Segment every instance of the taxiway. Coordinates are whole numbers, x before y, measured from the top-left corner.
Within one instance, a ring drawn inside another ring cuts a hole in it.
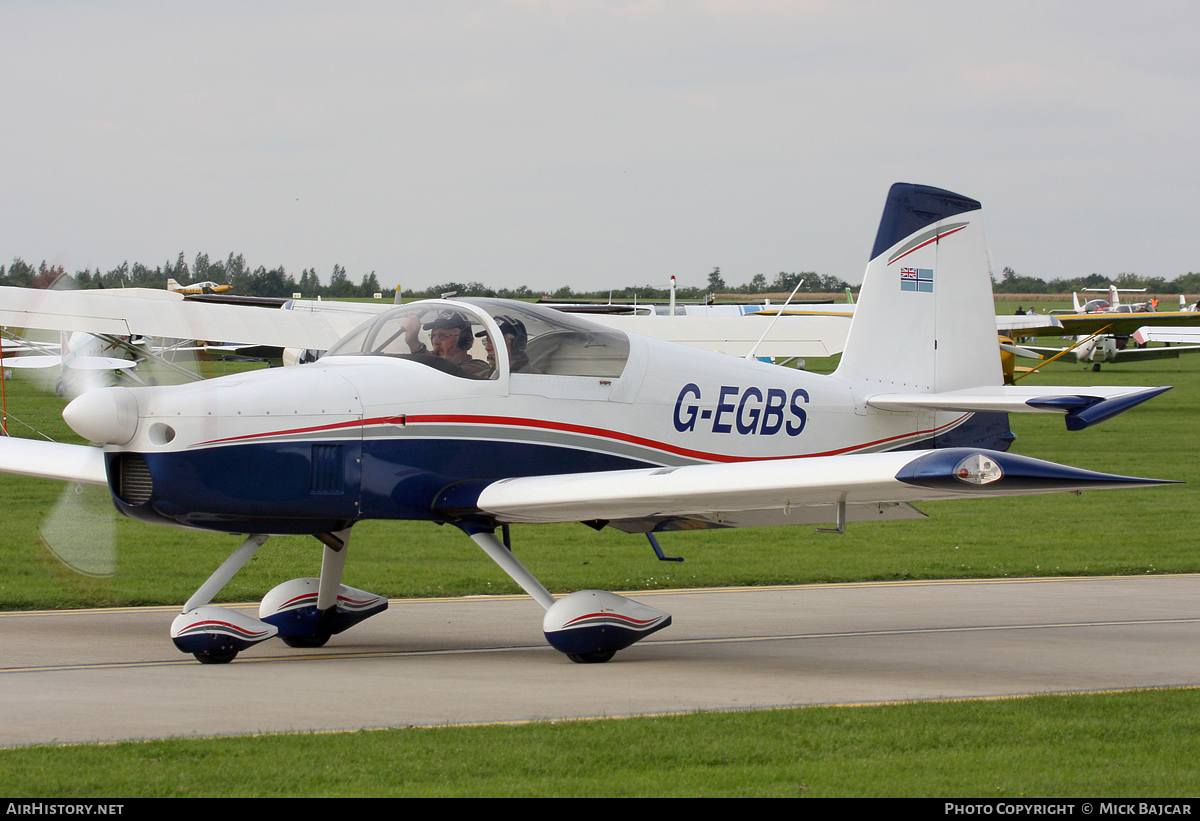
[[[540,633],[542,609],[525,596],[393,601],[388,611],[333,639],[321,650],[296,651],[275,640],[246,651],[230,665],[202,665],[176,651],[167,634],[175,608],[0,612],[0,745],[493,722],[824,704],[984,697],[1200,684],[1200,575],[1173,576],[894,582],[810,586],[663,591],[628,594],[673,613],[675,624],[601,665],[576,665],[546,645]]]

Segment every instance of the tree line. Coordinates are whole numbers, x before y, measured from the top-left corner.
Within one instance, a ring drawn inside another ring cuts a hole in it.
[[[1091,288],[1106,288],[1111,285],[1124,289],[1143,289],[1152,294],[1187,294],[1200,292],[1200,273],[1190,272],[1181,275],[1169,282],[1163,277],[1144,277],[1131,273],[1120,273],[1114,279],[1097,274],[1069,279],[1057,278],[1047,282],[1042,279],[1020,275],[1010,267],[1004,267],[1000,281],[993,279],[993,289],[994,293],[1065,294]]]
[[[303,269],[298,280],[281,266],[267,270],[264,265],[251,268],[242,254],[229,254],[225,260],[211,260],[207,254],[198,253],[190,266],[181,251],[176,260],[151,268],[145,264],[125,262],[107,272],[86,268],[68,275],[62,265],[49,265],[44,260],[37,268],[17,256],[9,266],[0,265],[0,285],[40,288],[63,287],[76,289],[137,287],[165,289],[169,278],[185,284],[202,280],[231,285],[231,293],[249,296],[289,298],[297,292],[305,298],[370,298],[378,293],[391,301],[395,290],[382,288],[375,271],[364,274],[357,285],[350,279],[344,266],[335,264],[326,285],[313,267]],[[1200,293],[1200,273],[1189,272],[1169,281],[1162,277],[1144,277],[1124,272],[1111,279],[1098,274],[1070,279],[1057,278],[1049,281],[1021,275],[1007,266],[998,281],[993,276],[993,290],[997,293],[1061,294],[1113,285],[1122,288],[1143,288],[1155,294]],[[405,290],[405,299],[436,298],[445,293],[529,300],[544,296],[562,300],[606,299],[623,300],[665,300],[670,296],[669,285],[629,286],[621,289],[577,291],[566,285],[552,292],[534,291],[526,286],[495,289],[476,281],[464,282],[449,281],[421,290]],[[678,299],[701,301],[713,295],[755,295],[789,293],[801,282],[799,293],[840,293],[853,287],[840,278],[809,272],[780,272],[769,280],[765,274],[756,274],[744,285],[727,285],[719,267],[712,268],[703,287],[678,286],[675,293]]]
[[[252,269],[242,254],[229,254],[228,259],[211,261],[207,254],[198,254],[190,267],[181,251],[175,262],[153,267],[127,261],[106,272],[89,268],[69,274],[60,266],[52,266],[43,261],[36,269],[18,256],[8,267],[0,265],[0,284],[38,288],[55,287],[77,289],[135,287],[165,289],[169,278],[185,285],[195,281],[209,281],[232,286],[231,291],[239,295],[288,298],[298,292],[307,298],[323,297],[334,298],[370,297],[383,291],[374,271],[364,275],[360,284],[351,283],[344,267],[335,264],[328,285],[323,284],[315,269],[304,269],[298,281],[281,266],[269,270],[261,265]]]
[[[170,278],[184,285],[203,280],[231,285],[231,293],[249,296],[290,298],[297,292],[305,298],[370,298],[378,293],[390,301],[394,296],[394,289],[383,289],[374,270],[364,275],[359,285],[352,282],[343,266],[335,264],[326,285],[313,267],[302,270],[298,280],[281,266],[270,269],[260,266],[252,269],[242,254],[229,254],[225,260],[211,260],[207,254],[199,253],[190,266],[181,251],[175,261],[152,267],[126,261],[109,271],[87,268],[68,274],[62,265],[49,265],[44,260],[37,268],[17,256],[9,266],[0,265],[0,285],[23,287],[85,289],[135,287],[165,289]],[[553,298],[558,299],[581,299],[650,300],[667,299],[671,293],[668,285],[647,285],[595,291],[577,291],[566,285],[553,291],[535,291],[524,285],[514,288],[493,288],[476,281],[450,281],[419,290],[404,290],[404,298],[435,298],[451,292],[461,296],[480,296],[519,299]],[[843,292],[849,284],[839,278],[808,272],[780,272],[770,281],[761,273],[742,286],[727,286],[718,266],[708,276],[706,287],[677,286],[676,295],[678,299],[699,301],[712,294],[755,294],[789,292],[802,280],[801,292],[815,293]]]

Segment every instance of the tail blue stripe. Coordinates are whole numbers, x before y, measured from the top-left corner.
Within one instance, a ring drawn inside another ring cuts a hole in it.
[[[870,259],[874,259],[900,241],[927,226],[954,215],[980,209],[982,205],[978,201],[941,189],[917,184],[897,183],[890,188]]]

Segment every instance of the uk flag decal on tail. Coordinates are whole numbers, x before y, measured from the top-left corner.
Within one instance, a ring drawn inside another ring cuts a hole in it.
[[[933,292],[933,269],[921,268],[910,268],[906,267],[900,269],[900,286],[902,291]]]

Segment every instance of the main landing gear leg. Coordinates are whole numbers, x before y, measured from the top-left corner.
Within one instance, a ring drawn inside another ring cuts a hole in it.
[[[315,648],[323,646],[331,637],[386,609],[387,598],[341,584],[350,532],[350,528],[316,536],[324,545],[320,579],[309,578],[295,579],[277,586],[263,598],[258,615],[262,621],[278,628],[280,637],[288,646],[298,648]]]
[[[551,645],[577,663],[600,663],[608,661],[616,652],[671,624],[671,616],[667,613],[607,591],[591,590],[578,591],[557,600],[496,537],[493,529],[459,526],[524,590],[546,609],[543,625],[544,636]]]
[[[247,538],[195,593],[184,606],[183,611],[172,623],[171,637],[177,648],[186,653],[191,653],[202,663],[227,663],[233,660],[240,651],[276,635],[276,628],[244,614],[210,605],[211,600],[233,577],[268,539],[268,535],[258,534]]]

